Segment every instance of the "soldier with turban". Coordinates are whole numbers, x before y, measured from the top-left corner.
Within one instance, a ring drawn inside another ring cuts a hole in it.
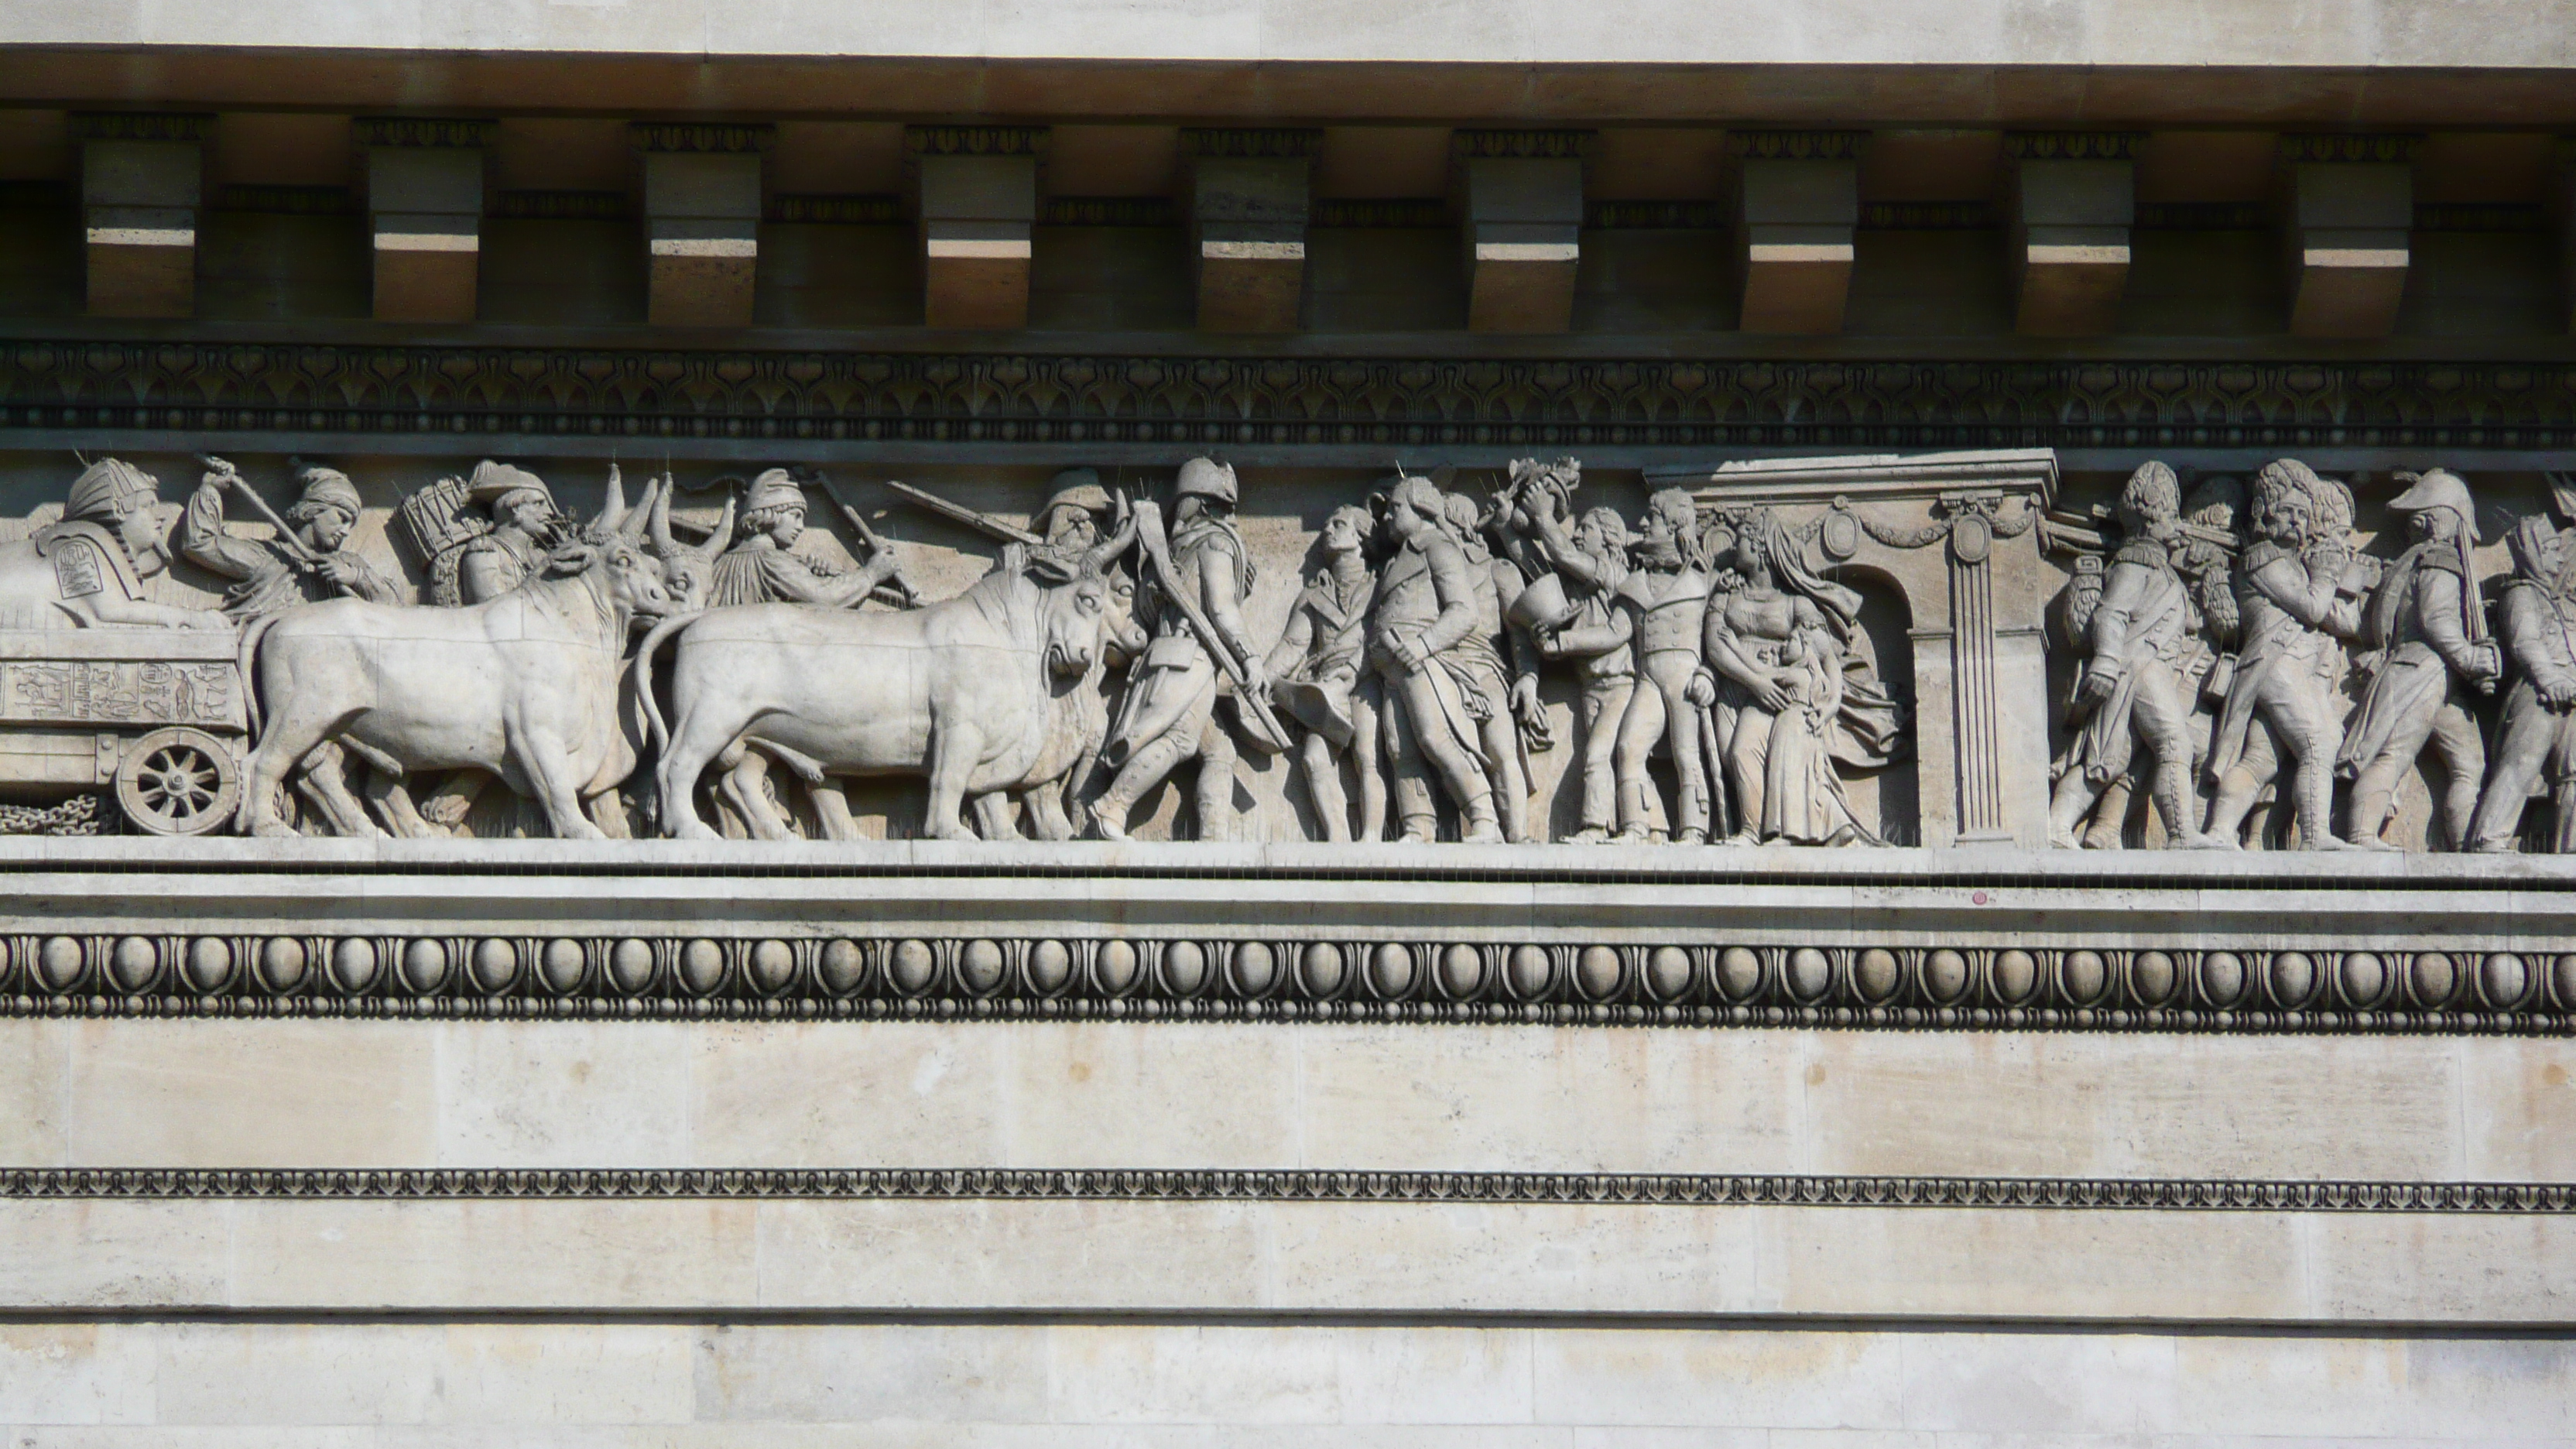
[[[182,522],[180,552],[192,562],[234,582],[226,594],[222,612],[237,624],[304,603],[348,595],[387,605],[403,602],[401,590],[370,564],[345,549],[360,515],[359,493],[345,473],[330,467],[293,465],[302,488],[298,501],[286,511],[291,533],[259,541],[228,533],[224,520],[224,491],[250,485],[227,466],[207,470],[190,500]]]

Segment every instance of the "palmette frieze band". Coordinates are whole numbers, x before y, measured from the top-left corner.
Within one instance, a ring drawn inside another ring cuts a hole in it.
[[[12,1015],[656,1020],[1209,1021],[1492,1023],[1723,1028],[1791,1026],[1872,1029],[2567,1035],[2576,1032],[2576,953],[2441,951],[1550,945],[1381,940],[862,937],[776,938],[60,934],[0,936],[0,1011]]]
[[[641,1202],[690,1200],[1388,1203],[1671,1207],[1906,1208],[2530,1215],[2576,1213],[2576,1185],[2558,1183],[1716,1174],[1559,1173],[1297,1169],[724,1168],[698,1169],[300,1169],[0,1168],[0,1200],[250,1201],[534,1201]]]

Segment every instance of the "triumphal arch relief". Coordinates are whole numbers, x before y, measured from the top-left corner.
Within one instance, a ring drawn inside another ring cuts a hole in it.
[[[622,463],[569,457],[389,464],[380,480],[297,458],[266,460],[272,483],[207,454],[183,508],[163,502],[160,458],[75,462],[61,505],[31,507],[11,588],[5,760],[18,831],[424,838],[1329,841],[1646,847],[2031,848],[2557,853],[2574,636],[2558,620],[2571,484],[2521,475],[2476,491],[2452,469],[2393,470],[2364,518],[2353,485],[2292,456],[2206,476],[2149,456],[2077,494],[2052,449],[1732,460],[1603,477],[1572,455],[1274,483],[1212,455],[1164,468],[988,469],[951,487],[1012,506],[990,512],[872,467],[649,468],[630,494]]]
[[[1138,0],[1112,5],[18,4],[0,27],[0,1439],[25,1449],[877,1446],[1360,1449],[2259,1449],[2576,1443],[2576,84],[2565,16],[2546,6],[2247,1],[1427,7]]]

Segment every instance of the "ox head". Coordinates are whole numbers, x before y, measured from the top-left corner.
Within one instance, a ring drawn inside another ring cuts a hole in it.
[[[674,611],[674,598],[665,583],[663,566],[645,550],[643,539],[650,508],[627,509],[618,470],[612,464],[605,505],[596,519],[580,528],[550,553],[543,573],[549,578],[585,580],[605,596],[611,607],[627,618],[664,616]],[[648,485],[648,496],[655,491],[655,485]]]
[[[1119,606],[1111,577],[1095,567],[1086,567],[1065,583],[1044,592],[1041,617],[1046,669],[1056,678],[1077,678],[1087,674],[1101,658],[1112,615]]]
[[[732,543],[736,516],[737,497],[729,491],[719,521],[705,540],[695,546],[680,541],[672,532],[670,514],[674,482],[666,473],[643,510],[648,518],[646,535],[662,563],[664,585],[672,600],[670,613],[696,612],[707,607],[713,585],[715,562]]]

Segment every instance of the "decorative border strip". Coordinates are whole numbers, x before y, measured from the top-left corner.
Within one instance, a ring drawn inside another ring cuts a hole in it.
[[[808,938],[33,934],[0,936],[0,1015],[435,1018],[1334,1021],[1473,1022],[1619,1026],[2401,1034],[2576,1035],[2576,948],[2551,956],[2496,952],[1633,945],[1233,939]]]
[[[0,1199],[241,1200],[675,1200],[714,1199],[1365,1202],[1566,1205],[1993,1208],[2559,1215],[2576,1212],[2576,1184],[2162,1179],[2108,1179],[1195,1169],[150,1169],[0,1168]]]
[[[1115,442],[1205,445],[1785,446],[2375,446],[2552,448],[2576,446],[2576,363],[2379,362],[1478,360],[706,351],[32,340],[0,343],[0,427],[328,431],[469,438],[478,433],[1023,443]]]

